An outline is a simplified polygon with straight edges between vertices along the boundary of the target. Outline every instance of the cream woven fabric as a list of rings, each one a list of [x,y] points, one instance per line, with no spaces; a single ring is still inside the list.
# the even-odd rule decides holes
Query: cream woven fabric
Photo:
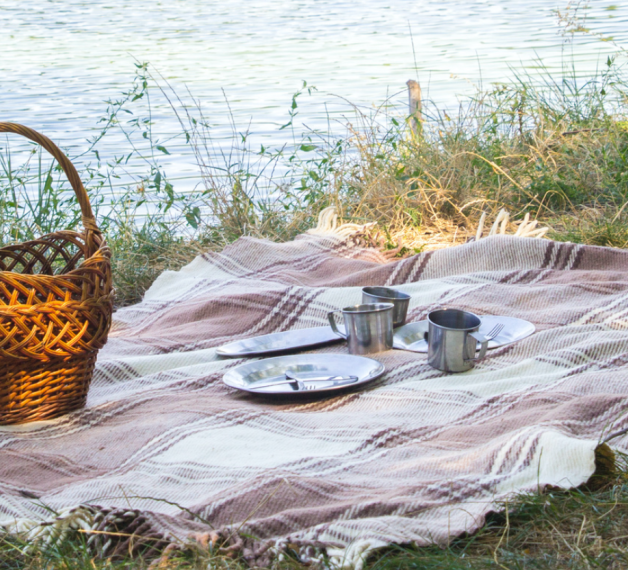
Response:
[[[503,236],[390,262],[376,250],[362,248],[346,238],[307,235],[285,245],[243,238],[220,253],[205,254],[178,272],[166,272],[156,281],[141,304],[118,311],[109,343],[101,353],[86,409],[52,422],[0,429],[0,525],[49,539],[74,527],[135,535],[130,548],[143,543],[159,547],[192,536],[202,542],[222,540],[254,563],[265,564],[290,544],[305,559],[328,555],[336,565],[359,566],[366,552],[391,543],[442,544],[464,531],[471,532],[512,492],[533,491],[546,485],[568,487],[581,484],[595,471],[594,450],[602,440],[628,427],[628,252]],[[447,306],[529,319],[538,331],[521,342],[491,351],[490,357],[466,374],[446,375],[430,368],[424,355],[394,350],[377,356],[388,367],[386,375],[361,390],[329,398],[265,401],[226,387],[221,380],[225,371],[242,361],[217,358],[215,346],[259,334],[325,325],[327,311],[358,302],[364,285],[393,285],[412,295],[408,321],[421,320],[431,309]],[[107,555],[129,548],[129,538],[97,534],[92,542]],[[49,507],[61,513],[53,525],[37,526],[36,521],[51,520]],[[315,352],[344,352],[345,346],[338,344]],[[610,444],[625,450],[627,440],[616,436]]]

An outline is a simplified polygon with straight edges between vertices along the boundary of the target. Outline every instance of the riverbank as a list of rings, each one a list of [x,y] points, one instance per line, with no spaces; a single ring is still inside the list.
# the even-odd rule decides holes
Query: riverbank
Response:
[[[77,158],[84,166],[80,172],[114,254],[114,275],[118,306],[136,303],[162,270],[179,268],[205,249],[220,249],[243,235],[285,241],[316,225],[319,211],[333,205],[344,222],[375,223],[368,236],[374,244],[402,255],[459,244],[473,237],[483,213],[491,222],[503,207],[511,213],[509,233],[527,216],[550,229],[546,237],[556,240],[622,248],[628,246],[628,121],[626,116],[628,85],[625,69],[610,57],[601,73],[583,80],[574,74],[559,80],[548,75],[540,82],[520,77],[463,101],[455,117],[428,102],[424,103],[420,130],[413,134],[404,115],[392,115],[385,105],[368,113],[356,108],[352,117],[332,132],[297,131],[299,104],[310,88],[306,83],[294,96],[283,130],[292,130],[292,143],[278,149],[250,147],[247,131],[235,128],[230,151],[216,149],[203,110],[152,77],[147,65],[139,65],[135,82],[122,97],[109,103],[100,132]],[[21,167],[5,147],[0,155],[0,239],[6,244],[79,223],[78,210],[63,175],[31,153]],[[198,186],[191,192],[180,192],[160,163],[172,141],[160,140],[150,110],[150,97],[167,97],[181,128],[177,143],[184,144],[198,166]],[[101,160],[97,146],[110,135],[129,141],[115,160]],[[132,166],[144,173],[122,190],[115,183]]]

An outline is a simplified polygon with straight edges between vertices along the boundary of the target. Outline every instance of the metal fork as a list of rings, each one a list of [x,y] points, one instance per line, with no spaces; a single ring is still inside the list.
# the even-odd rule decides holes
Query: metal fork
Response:
[[[285,384],[296,385],[296,391],[317,390],[316,382],[334,382],[333,386],[341,384],[350,384],[358,380],[358,376],[344,376],[336,375],[316,377],[301,377],[290,371],[285,371],[286,380],[275,381],[258,385],[253,385],[252,388],[256,390]]]
[[[499,324],[495,325],[487,335],[485,335],[485,339],[490,341],[499,335],[503,329],[505,325],[502,323],[497,323]]]

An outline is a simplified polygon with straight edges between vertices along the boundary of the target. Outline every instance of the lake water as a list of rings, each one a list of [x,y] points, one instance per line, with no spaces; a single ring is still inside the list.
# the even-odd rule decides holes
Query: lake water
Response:
[[[569,44],[561,34],[554,11],[567,5],[546,0],[285,0],[278,2],[251,0],[106,0],[1,0],[0,5],[0,118],[34,126],[78,155],[106,108],[104,100],[117,97],[132,84],[135,61],[147,61],[183,95],[186,88],[202,103],[218,145],[232,136],[226,97],[238,130],[249,129],[255,142],[278,147],[290,137],[288,131],[277,130],[287,119],[291,96],[305,81],[319,89],[313,96],[301,96],[297,128],[327,128],[327,116],[338,117],[351,112],[346,100],[367,108],[382,104],[388,97],[402,115],[407,105],[405,81],[418,78],[426,96],[441,108],[454,105],[458,97],[473,94],[476,85],[511,79],[511,68],[536,73],[540,62],[550,70],[559,71],[564,60],[573,60],[582,75],[599,67],[616,48],[590,36],[579,36]],[[628,39],[628,2],[589,0],[587,27],[594,33],[604,33],[625,47]],[[188,147],[175,141],[169,148],[173,155],[161,157],[165,169],[180,186],[189,187],[197,178],[197,169]],[[180,129],[166,102],[155,95],[153,111],[155,133],[163,140]],[[125,141],[115,135],[101,144],[101,153],[112,155],[125,150]]]

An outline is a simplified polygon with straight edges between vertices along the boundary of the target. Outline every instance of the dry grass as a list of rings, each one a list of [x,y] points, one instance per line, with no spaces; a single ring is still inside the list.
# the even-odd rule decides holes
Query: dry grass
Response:
[[[482,211],[493,217],[504,207],[516,221],[526,214],[552,228],[551,238],[625,248],[628,193],[628,130],[625,118],[628,91],[610,64],[606,74],[585,82],[575,79],[541,85],[531,85],[522,80],[510,86],[501,86],[470,101],[455,119],[441,116],[427,116],[422,136],[412,137],[400,128],[384,132],[375,128],[372,122],[357,129],[352,140],[360,160],[336,179],[334,199],[350,219],[375,220],[393,241],[400,241],[412,251],[461,243],[473,237]]]

